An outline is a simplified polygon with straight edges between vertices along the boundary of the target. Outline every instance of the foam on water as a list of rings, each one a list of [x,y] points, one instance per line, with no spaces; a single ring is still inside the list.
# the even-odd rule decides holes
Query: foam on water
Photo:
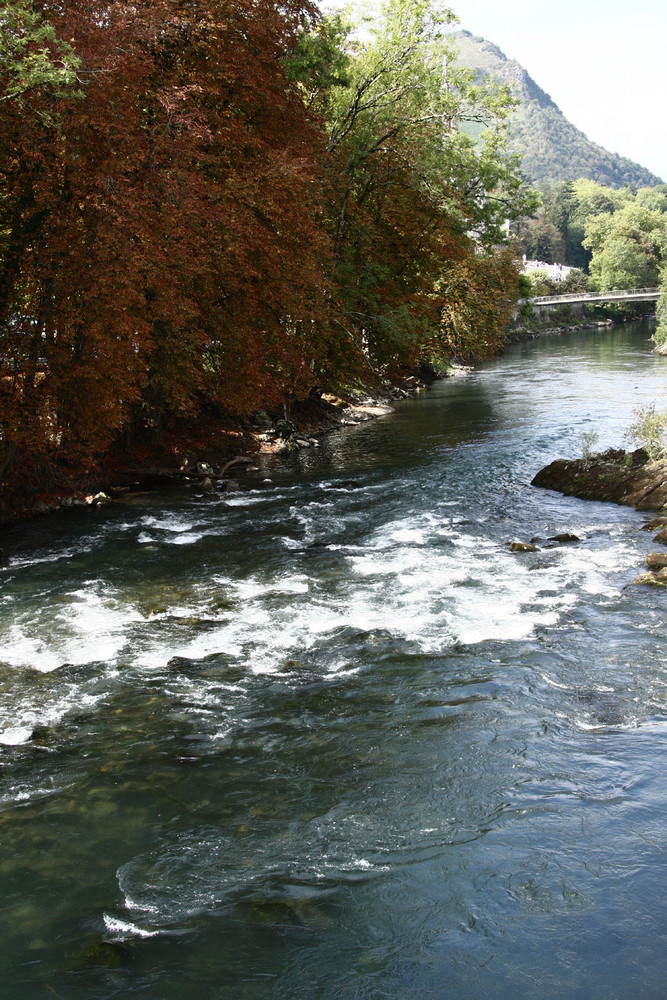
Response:
[[[148,930],[128,921],[122,920],[105,913],[103,917],[105,927],[110,936],[115,940],[125,940],[135,938],[145,939],[158,936],[162,931],[156,930]]]
[[[552,627],[585,594],[612,601],[620,594],[614,576],[637,561],[636,547],[622,532],[525,556],[510,553],[506,544],[486,536],[479,524],[465,525],[462,518],[443,519],[429,512],[391,520],[351,544],[337,543],[318,550],[301,572],[286,573],[265,568],[240,578],[215,573],[206,581],[193,580],[175,604],[164,591],[165,606],[145,612],[117,588],[95,582],[60,594],[58,602],[12,616],[8,631],[6,663],[49,673],[65,663],[78,665],[102,660],[117,666],[124,661],[153,670],[174,656],[196,658],[224,652],[254,673],[271,672],[296,651],[311,649],[326,633],[348,626],[361,630],[385,630],[416,644],[423,652],[440,653],[453,643],[474,644],[487,640],[520,640],[531,636],[538,627]],[[153,515],[142,518],[143,527],[164,532],[185,548],[198,542],[206,531],[192,531],[194,520],[189,516]],[[321,536],[324,522],[332,530],[328,514],[316,503],[311,510],[292,507],[303,540],[279,539],[283,544],[304,549],[304,541]],[[347,572],[330,574],[329,557],[342,559]],[[221,590],[228,598],[226,606],[216,610],[210,603]],[[179,623],[202,621],[201,627],[180,627]]]
[[[58,794],[64,791],[68,787],[63,783],[56,783],[53,779],[50,783],[42,787],[31,783],[19,783],[8,787],[4,792],[0,794],[0,803],[19,803],[30,802],[39,799],[44,799]]]
[[[12,727],[8,727],[0,731],[0,744],[8,746],[16,746],[28,742],[32,736],[33,728],[24,726],[16,726]]]
[[[65,663],[78,665],[100,660],[114,660],[126,644],[128,627],[142,618],[139,612],[119,599],[112,588],[105,588],[92,580],[87,587],[61,594],[56,602],[45,604],[38,610],[34,609],[15,615],[6,632],[6,649],[2,658],[7,664],[17,667],[28,667],[43,672],[51,672]]]
[[[231,508],[237,508],[250,507],[274,503],[282,497],[271,491],[257,492],[251,491],[223,497],[224,505]]]
[[[101,690],[96,693],[87,692],[80,682],[60,682],[49,688],[33,687],[21,682],[4,698],[0,711],[0,745],[13,746],[29,743],[36,728],[55,726],[74,711],[78,712],[93,711],[96,706],[104,697],[106,692]]]
[[[194,526],[194,521],[179,514],[169,513],[164,513],[160,515],[147,515],[141,518],[141,523],[144,527],[177,534],[190,531]]]

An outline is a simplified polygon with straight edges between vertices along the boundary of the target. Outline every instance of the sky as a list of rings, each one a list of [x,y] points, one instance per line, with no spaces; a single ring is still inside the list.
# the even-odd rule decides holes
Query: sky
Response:
[[[460,19],[459,26],[498,45],[508,58],[517,60],[574,125],[595,142],[642,165],[667,182],[667,0],[550,0],[445,0]]]

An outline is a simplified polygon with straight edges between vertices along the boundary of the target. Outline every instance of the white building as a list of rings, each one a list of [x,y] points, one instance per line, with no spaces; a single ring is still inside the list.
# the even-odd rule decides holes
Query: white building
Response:
[[[524,253],[522,271],[526,273],[533,271],[545,272],[550,279],[556,282],[564,281],[572,271],[578,269],[566,265],[558,264],[549,264],[543,261],[531,260],[527,260],[526,256]]]

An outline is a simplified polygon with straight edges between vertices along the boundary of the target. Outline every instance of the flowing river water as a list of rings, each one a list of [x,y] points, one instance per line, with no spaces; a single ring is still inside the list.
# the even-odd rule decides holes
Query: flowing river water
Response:
[[[667,361],[652,354],[647,324],[515,344],[504,358],[434,386],[384,419],[338,432],[288,459],[268,458],[240,493],[204,496],[192,488],[41,519],[6,533],[0,577],[0,994],[11,1000],[110,998],[226,1000],[441,1000],[445,998],[663,998],[667,987],[665,814],[667,755],[665,591],[627,585],[641,570],[653,536],[639,530],[648,517],[631,509],[565,498],[528,485],[539,468],[554,458],[580,455],[579,434],[596,429],[600,447],[619,445],[637,404],[665,400]],[[510,553],[508,541],[541,537],[537,554]],[[578,535],[577,544],[547,542],[561,531]]]

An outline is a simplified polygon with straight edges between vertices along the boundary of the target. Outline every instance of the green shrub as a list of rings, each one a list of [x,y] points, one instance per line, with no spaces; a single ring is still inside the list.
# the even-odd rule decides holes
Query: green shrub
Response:
[[[658,458],[665,454],[667,427],[667,411],[658,411],[655,404],[653,403],[646,407],[633,409],[634,420],[627,430],[625,436],[626,440],[645,449],[652,459]]]
[[[580,431],[579,436],[579,442],[582,452],[583,459],[587,464],[590,460],[593,453],[593,449],[597,443],[599,436],[598,432],[593,430],[586,431]]]

